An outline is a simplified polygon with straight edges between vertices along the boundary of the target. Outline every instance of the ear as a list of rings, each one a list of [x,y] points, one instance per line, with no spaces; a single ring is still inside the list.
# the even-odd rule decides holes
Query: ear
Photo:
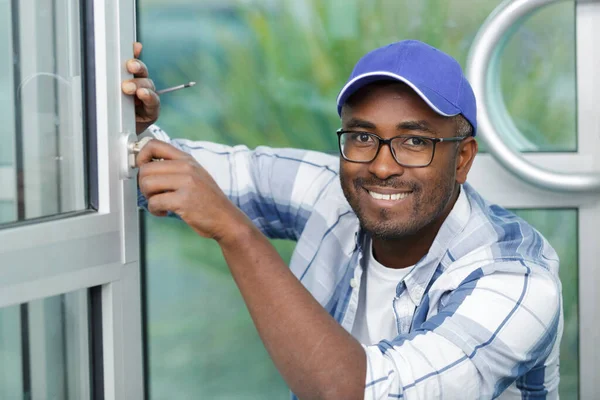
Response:
[[[457,160],[456,169],[456,182],[459,184],[463,184],[467,180],[467,176],[470,170],[475,157],[478,151],[478,144],[474,137],[470,137],[465,139],[460,143],[456,160]]]

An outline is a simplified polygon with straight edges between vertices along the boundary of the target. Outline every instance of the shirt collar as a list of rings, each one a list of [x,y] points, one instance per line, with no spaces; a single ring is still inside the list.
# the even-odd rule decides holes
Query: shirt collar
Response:
[[[415,305],[419,305],[432,278],[443,257],[447,252],[454,238],[463,231],[470,218],[471,212],[471,208],[467,193],[470,189],[467,183],[460,187],[460,194],[451,211],[438,232],[427,254],[415,265],[415,269],[406,277],[405,282],[410,297]]]

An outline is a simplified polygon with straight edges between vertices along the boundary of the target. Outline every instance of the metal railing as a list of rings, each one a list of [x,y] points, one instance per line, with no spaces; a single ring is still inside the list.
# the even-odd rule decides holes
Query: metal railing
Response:
[[[510,145],[509,141],[515,142],[514,137],[524,137],[517,129],[508,114],[502,98],[499,82],[499,58],[515,27],[529,15],[541,7],[565,0],[509,0],[501,4],[488,18],[482,26],[475,39],[470,51],[467,63],[467,76],[472,86],[478,101],[478,133],[492,155],[505,169],[525,181],[540,188],[563,192],[600,192],[600,174],[591,172],[564,173],[543,168],[532,163]]]

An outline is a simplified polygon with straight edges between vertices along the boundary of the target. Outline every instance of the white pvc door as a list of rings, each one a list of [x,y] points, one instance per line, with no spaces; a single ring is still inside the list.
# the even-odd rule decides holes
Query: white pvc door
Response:
[[[123,63],[132,56],[135,14],[133,0],[0,0],[0,144],[0,399],[143,399],[143,388],[138,224],[135,180],[126,177],[122,170],[124,143],[122,138],[135,131],[132,102],[121,95],[120,82],[127,77]]]

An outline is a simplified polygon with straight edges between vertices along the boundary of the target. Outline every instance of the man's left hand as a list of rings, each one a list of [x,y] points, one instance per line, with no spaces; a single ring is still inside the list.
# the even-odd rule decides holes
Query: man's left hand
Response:
[[[137,41],[134,45],[134,59],[128,60],[126,64],[127,71],[135,76],[133,79],[122,82],[122,89],[123,93],[134,97],[135,103],[136,125],[136,131],[138,135],[140,134],[158,119],[160,111],[160,100],[158,95],[155,91],[155,87],[153,82],[149,77],[149,73],[145,64],[139,59],[142,49],[142,44]]]

